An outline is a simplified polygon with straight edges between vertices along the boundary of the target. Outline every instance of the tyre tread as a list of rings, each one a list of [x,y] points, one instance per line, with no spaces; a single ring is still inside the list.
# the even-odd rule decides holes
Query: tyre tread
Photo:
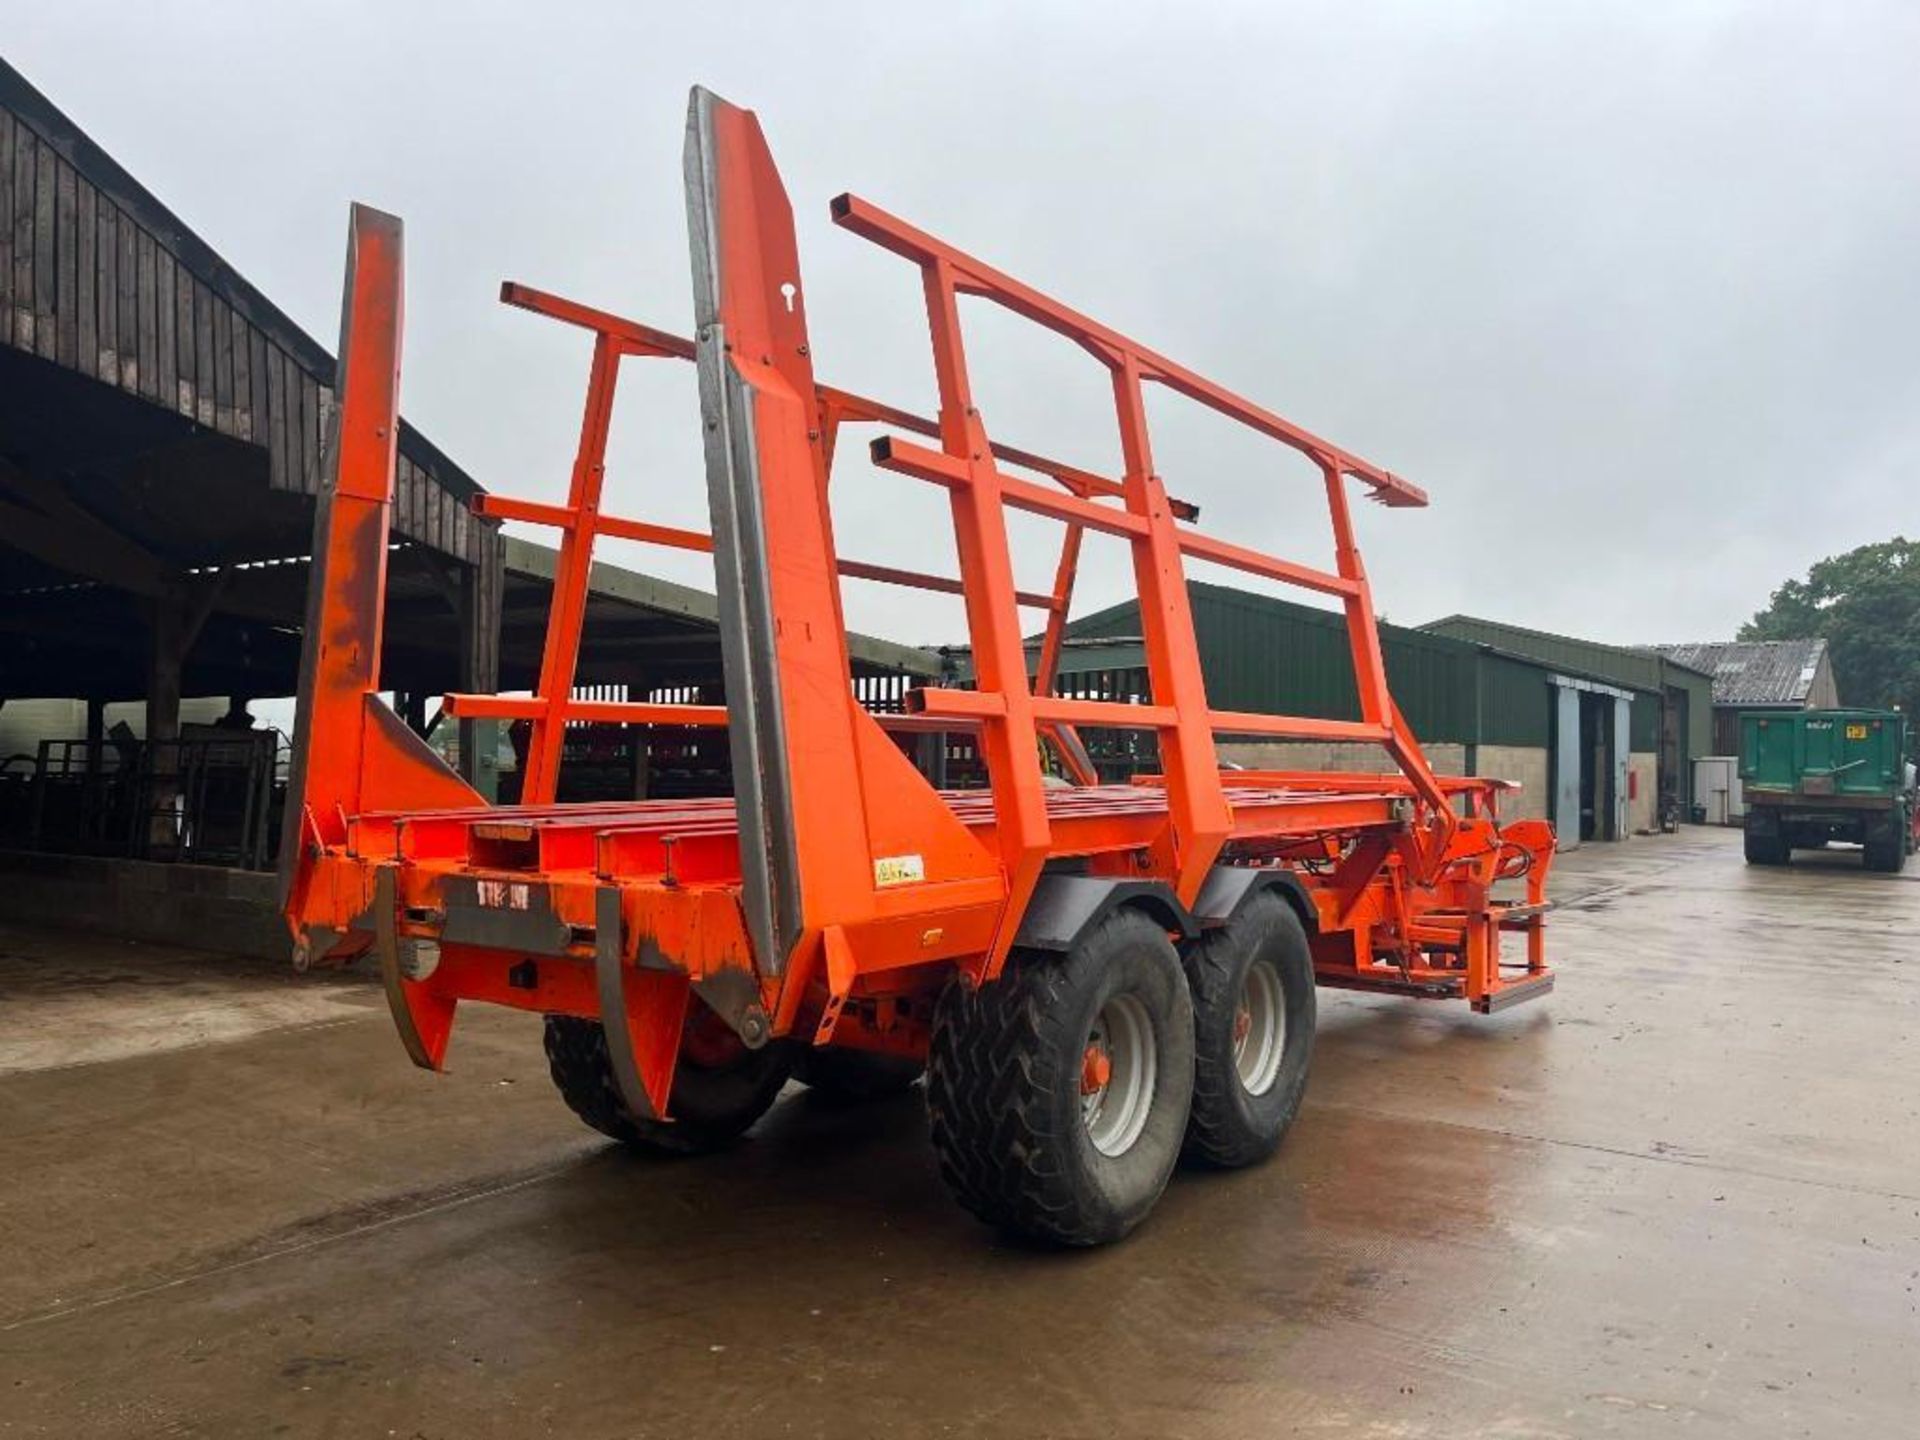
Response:
[[[1086,969],[1104,964],[1107,951],[1149,933],[1162,944],[1166,933],[1140,912],[1122,909],[1107,917],[1067,955],[1014,952],[999,980],[972,990],[957,979],[948,985],[937,1004],[927,1071],[929,1132],[943,1178],[961,1205],[987,1224],[1072,1246],[1099,1244],[1117,1237],[1083,1205],[1060,1148],[1080,1137],[1060,1134],[1049,1117],[1063,1086],[1072,1086],[1077,1097],[1080,1076],[1064,1062],[1081,1055],[1081,1038],[1063,1033],[1071,1007],[1064,1000]]]
[[[634,1116],[621,1098],[611,1070],[604,1033],[599,1020],[549,1014],[545,1026],[545,1048],[552,1080],[566,1105],[591,1128],[634,1149],[676,1156],[698,1155],[721,1149],[742,1135],[772,1105],[785,1081],[785,1070],[769,1065],[744,1099],[728,1108],[699,1110],[681,1103],[683,1078],[676,1075],[674,1094],[669,1103],[677,1117],[669,1122]]]
[[[1235,1102],[1241,1082],[1231,1056],[1214,1054],[1196,1035],[1195,1084],[1184,1153],[1187,1159],[1223,1168],[1241,1168],[1270,1157],[1298,1112],[1305,1085],[1305,1070],[1292,1090],[1276,1134],[1255,1134],[1237,1113]],[[1187,951],[1185,962],[1197,1022],[1203,1013],[1230,1012],[1237,1003],[1231,959],[1223,946],[1203,942]],[[1285,912],[1285,920],[1300,930],[1303,945],[1306,935],[1292,906],[1272,892],[1251,898],[1248,905],[1276,906]],[[1312,1038],[1311,1029],[1305,1038],[1310,1062]],[[1281,973],[1284,1005],[1287,976]],[[1310,969],[1306,984],[1313,984]]]

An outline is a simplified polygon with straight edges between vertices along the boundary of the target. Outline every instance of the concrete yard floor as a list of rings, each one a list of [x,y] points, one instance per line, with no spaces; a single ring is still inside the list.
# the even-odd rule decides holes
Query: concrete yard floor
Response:
[[[640,1437],[645,1436],[1886,1436],[1920,1434],[1920,866],[1897,878],[1863,872],[1855,854],[1802,857],[1788,870],[1747,870],[1731,832],[1694,830],[1562,856],[1551,941],[1561,985],[1544,1001],[1484,1020],[1461,1008],[1322,993],[1318,1055],[1302,1117],[1276,1161],[1240,1174],[1178,1174],[1154,1218],[1127,1244],[1081,1255],[1002,1241],[952,1205],[934,1172],[918,1098],[838,1110],[794,1090],[737,1150],[696,1162],[647,1163],[581,1129],[548,1088],[535,1020],[501,1012],[464,1014],[446,1077],[408,1067],[375,989],[185,952],[0,928],[0,1436]]]

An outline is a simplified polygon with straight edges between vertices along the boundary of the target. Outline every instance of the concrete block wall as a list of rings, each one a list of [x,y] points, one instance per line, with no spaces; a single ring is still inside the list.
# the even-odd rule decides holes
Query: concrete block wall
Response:
[[[1218,747],[1221,758],[1251,769],[1316,770],[1344,773],[1393,771],[1393,764],[1377,745],[1347,742],[1256,741],[1240,743],[1224,742]],[[1547,818],[1549,782],[1548,751],[1543,747],[1481,745],[1477,750],[1475,774],[1519,782],[1523,789],[1502,798],[1501,813],[1505,818]],[[1423,748],[1436,774],[1467,775],[1467,746],[1455,743],[1437,743]]]
[[[1551,783],[1549,751],[1544,747],[1480,745],[1477,755],[1477,774],[1518,782],[1522,789],[1502,796],[1499,813],[1506,819],[1548,819]]]
[[[1342,742],[1267,741],[1227,742],[1217,745],[1220,759],[1251,769],[1326,771],[1341,773],[1375,773],[1396,771],[1396,767],[1380,746],[1366,743]],[[1429,762],[1438,774],[1465,775],[1465,746],[1457,744],[1436,744],[1424,748]]]
[[[189,948],[275,960],[289,959],[292,944],[278,910],[278,881],[274,874],[192,865],[0,851],[0,919],[48,925]]]

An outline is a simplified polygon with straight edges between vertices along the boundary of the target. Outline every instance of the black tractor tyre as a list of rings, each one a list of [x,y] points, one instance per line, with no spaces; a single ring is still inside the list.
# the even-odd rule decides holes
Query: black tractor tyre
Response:
[[[1867,842],[1863,848],[1863,861],[1867,869],[1885,873],[1898,874],[1903,870],[1906,856],[1903,837],[1896,836],[1890,840]]]
[[[839,1048],[808,1048],[799,1051],[794,1063],[794,1078],[825,1098],[840,1103],[863,1103],[906,1093],[926,1070],[924,1062],[916,1058]]]
[[[1314,1046],[1317,1005],[1312,960],[1306,932],[1294,908],[1270,890],[1248,899],[1227,923],[1188,951],[1186,961],[1195,1025],[1195,1086],[1184,1149],[1187,1160],[1228,1168],[1248,1166],[1272,1156],[1296,1116],[1304,1094]]]
[[[1022,1236],[1070,1246],[1089,1246],[1120,1240],[1146,1217],[1163,1192],[1181,1150],[1194,1078],[1192,1006],[1178,956],[1163,927],[1138,910],[1119,909],[1100,922],[1065,954],[1016,952],[998,980],[972,990],[956,977],[937,1003],[926,1082],[930,1132],[943,1177],[961,1204],[983,1221]],[[1108,1081],[1094,1081],[1100,1053],[1108,1055]],[[1097,1126],[1110,1150],[1095,1144]]]
[[[1788,864],[1790,856],[1790,848],[1783,838],[1775,836],[1761,836],[1749,831],[1744,834],[1743,843],[1745,861],[1750,865],[1775,866]]]
[[[635,1149],[670,1155],[691,1155],[713,1152],[735,1141],[771,1107],[790,1075],[791,1057],[786,1045],[776,1042],[754,1051],[742,1048],[723,1066],[700,1065],[682,1051],[668,1101],[669,1121],[635,1117],[621,1100],[610,1068],[604,1032],[598,1020],[549,1014],[545,1024],[545,1048],[552,1080],[568,1107],[590,1127]]]

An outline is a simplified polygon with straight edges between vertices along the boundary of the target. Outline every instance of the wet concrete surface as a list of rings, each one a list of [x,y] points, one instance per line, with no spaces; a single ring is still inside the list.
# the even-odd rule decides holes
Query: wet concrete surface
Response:
[[[1869,874],[1849,852],[1748,871],[1732,833],[1694,830],[1563,856],[1552,940],[1561,985],[1544,1001],[1501,1015],[1323,992],[1318,1057],[1301,1119],[1275,1162],[1240,1174],[1179,1174],[1150,1224],[1124,1245],[1086,1255],[1045,1252],[1000,1240],[952,1205],[933,1171],[917,1097],[850,1110],[794,1090],[736,1151],[694,1162],[639,1162],[580,1129],[551,1093],[530,1017],[480,1011],[462,1017],[449,1076],[426,1077],[405,1064],[376,991],[182,953],[0,928],[0,1436],[949,1436],[1896,1436],[1920,1430],[1920,864],[1900,878]]]

